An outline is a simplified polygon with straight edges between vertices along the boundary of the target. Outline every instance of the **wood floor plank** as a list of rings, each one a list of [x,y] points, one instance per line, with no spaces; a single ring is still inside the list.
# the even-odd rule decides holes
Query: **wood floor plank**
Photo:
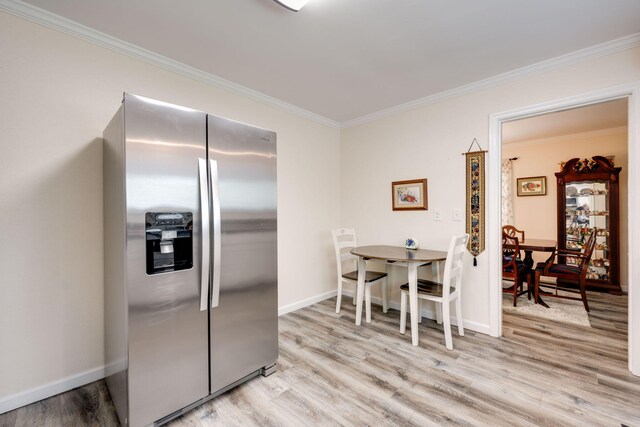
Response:
[[[244,418],[238,413],[236,411],[236,407],[231,401],[230,393],[227,393],[194,409],[185,415],[193,415],[199,422],[201,426],[221,425],[238,426],[243,425]],[[168,427],[172,427],[170,423]]]
[[[384,314],[379,306],[372,306],[372,323],[355,326],[355,308],[347,297],[339,314],[335,314],[335,299],[328,299],[279,318],[279,356],[277,372],[267,378],[257,377],[170,422],[170,427],[245,426],[364,426],[495,425],[525,426],[640,425],[640,379],[630,374],[627,364],[627,296],[589,293],[591,327],[564,324],[514,313],[503,313],[503,337],[497,338],[467,330],[462,338],[453,327],[454,350],[445,349],[442,326],[427,318],[419,325],[420,347],[411,346],[410,330],[405,335],[399,334],[399,312],[393,309]],[[103,380],[1,415],[0,427],[47,426],[115,426],[117,419]]]

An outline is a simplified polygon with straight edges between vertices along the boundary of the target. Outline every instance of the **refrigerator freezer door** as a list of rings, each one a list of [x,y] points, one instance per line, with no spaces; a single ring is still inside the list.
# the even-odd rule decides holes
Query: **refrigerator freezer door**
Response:
[[[200,311],[202,243],[202,223],[199,176],[199,158],[206,159],[206,117],[204,113],[131,95],[125,95],[126,192],[127,214],[127,243],[126,250],[129,348],[128,353],[129,383],[129,426],[148,425],[208,395],[208,311]],[[191,234],[193,241],[185,251],[192,260],[192,267],[170,272],[173,253],[160,251],[158,256],[167,256],[167,272],[148,275],[145,268],[145,260],[150,246],[145,237],[145,228],[154,226],[145,222],[148,213],[157,220],[157,224],[169,228],[176,221],[177,213],[183,219],[192,214]],[[177,243],[180,232],[162,232],[161,237]]]
[[[277,222],[276,199],[276,135],[272,132],[208,115],[208,145],[209,158],[217,164],[218,182],[211,185],[218,190],[220,213],[220,243],[213,242],[212,247],[221,247],[219,265],[220,283],[217,307],[211,309],[210,322],[211,362],[211,393],[215,392],[277,360],[278,344],[277,301]]]

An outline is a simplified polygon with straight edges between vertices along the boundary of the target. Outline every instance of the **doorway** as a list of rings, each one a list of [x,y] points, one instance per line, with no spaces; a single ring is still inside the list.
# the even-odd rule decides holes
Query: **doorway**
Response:
[[[628,129],[627,134],[628,144],[629,166],[640,163],[640,150],[636,147],[640,139],[638,128],[638,120],[640,85],[634,84],[577,96],[491,115],[490,124],[488,187],[493,190],[488,193],[487,239],[490,265],[490,321],[491,335],[502,336],[502,293],[501,250],[501,184],[502,128],[504,124],[518,120],[569,110],[623,98],[628,100]],[[628,306],[629,344],[629,369],[636,375],[640,375],[640,329],[634,326],[640,313],[640,292],[634,292],[634,284],[640,283],[638,269],[633,267],[634,254],[638,254],[640,249],[640,202],[634,198],[630,198],[627,213],[629,220],[627,235],[629,245],[628,254],[620,254],[630,260],[626,277],[622,277],[621,282],[628,284],[629,300]],[[628,167],[628,194],[636,194],[640,189],[640,176],[633,167]]]

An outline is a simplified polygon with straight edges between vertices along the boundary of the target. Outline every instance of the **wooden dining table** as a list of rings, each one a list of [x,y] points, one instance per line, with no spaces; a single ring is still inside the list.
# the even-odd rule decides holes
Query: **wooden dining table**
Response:
[[[355,324],[360,326],[361,322],[366,270],[368,260],[377,260],[384,261],[388,263],[405,263],[408,270],[409,298],[410,306],[412,345],[419,346],[418,324],[419,322],[418,303],[418,279],[417,270],[419,266],[427,263],[431,263],[434,277],[439,282],[439,263],[446,260],[448,252],[422,249],[407,249],[403,247],[382,245],[376,245],[374,246],[360,246],[353,249],[349,252],[358,257],[358,281],[356,295],[356,315]]]
[[[556,240],[546,239],[527,238],[519,241],[519,248],[525,252],[525,256],[523,260],[523,263],[530,268],[534,268],[534,261],[531,254],[535,251],[542,252],[554,252],[556,248]]]
[[[543,252],[554,252],[556,249],[556,241],[549,239],[526,238],[519,241],[519,248],[526,253],[522,263],[531,270],[528,280],[528,286],[533,286],[533,272],[535,268],[534,261],[532,255],[534,251]],[[539,295],[544,295],[544,293],[539,293],[538,299],[536,302],[549,309],[549,307],[542,299]],[[513,246],[507,245],[508,248]]]

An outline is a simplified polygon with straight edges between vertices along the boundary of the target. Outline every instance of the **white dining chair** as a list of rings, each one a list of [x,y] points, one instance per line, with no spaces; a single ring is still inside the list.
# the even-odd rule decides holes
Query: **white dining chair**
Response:
[[[422,299],[436,302],[440,306],[436,308],[442,312],[442,318],[446,348],[453,350],[451,331],[450,310],[450,304],[454,299],[459,336],[464,336],[463,322],[461,312],[461,298],[463,275],[463,258],[469,237],[468,233],[451,239],[445,263],[443,283],[439,283],[434,281],[418,279],[418,302]],[[403,335],[406,331],[407,301],[409,294],[409,287],[408,283],[401,286],[401,308],[400,331]]]
[[[355,230],[348,228],[341,228],[332,231],[333,240],[336,256],[338,285],[336,307],[336,313],[340,313],[342,294],[342,286],[345,282],[357,285],[358,278],[357,263],[358,258],[350,253],[351,249],[357,246]],[[366,322],[371,323],[371,286],[377,283],[381,283],[382,298],[383,306],[383,312],[386,313],[388,309],[386,282],[387,273],[371,271],[366,271],[365,280],[365,292]],[[354,289],[353,305],[356,305],[356,290]]]

